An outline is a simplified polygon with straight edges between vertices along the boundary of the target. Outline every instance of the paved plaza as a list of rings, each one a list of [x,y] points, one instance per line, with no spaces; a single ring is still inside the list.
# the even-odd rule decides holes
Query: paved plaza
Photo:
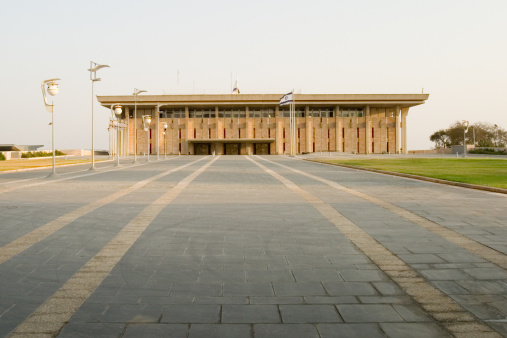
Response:
[[[98,170],[90,173],[87,166],[57,168],[59,175],[48,179],[49,170],[0,174],[0,337],[400,337],[507,337],[507,195],[460,188],[315,163],[283,156],[177,156],[150,162],[141,157],[136,165],[126,158],[118,168],[110,162],[97,164]]]

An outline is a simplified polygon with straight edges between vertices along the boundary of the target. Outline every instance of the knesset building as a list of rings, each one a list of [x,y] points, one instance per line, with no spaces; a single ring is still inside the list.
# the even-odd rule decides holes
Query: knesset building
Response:
[[[121,105],[123,113],[119,116],[121,128],[110,128],[112,144],[119,145],[120,154],[160,154],[188,154],[247,155],[288,154],[290,150],[290,120],[289,106],[279,106],[281,94],[208,94],[204,95],[138,95],[136,100],[134,96],[98,96],[98,100],[105,108]],[[337,152],[367,154],[376,153],[407,153],[407,116],[410,107],[422,104],[428,99],[429,94],[296,94],[295,98],[296,134],[295,150],[298,154],[317,152]],[[143,127],[142,116],[152,116],[147,132]],[[162,122],[168,123],[165,134]],[[137,137],[137,149],[133,146]]]

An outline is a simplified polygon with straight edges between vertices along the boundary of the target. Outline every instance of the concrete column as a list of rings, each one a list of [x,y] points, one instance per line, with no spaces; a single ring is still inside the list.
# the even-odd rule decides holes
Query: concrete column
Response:
[[[312,145],[313,141],[312,122],[312,118],[308,115],[310,115],[310,107],[306,105],[305,110],[305,128],[306,134],[305,151],[309,153],[314,151],[313,150],[313,146]]]
[[[340,110],[339,106],[336,106],[335,109],[335,146],[336,152],[339,152],[341,148],[340,149],[342,142],[341,135],[342,137],[341,130],[341,125]]]
[[[188,143],[190,130],[189,125],[189,108],[187,105],[185,108],[185,143],[184,141],[185,146],[183,147],[184,149],[184,154],[187,155],[189,154],[189,141]]]
[[[160,146],[159,141],[160,123],[160,107],[158,103],[155,107],[155,113],[157,117],[156,120],[157,125],[156,130],[156,149],[157,159],[159,159],[159,154],[160,154],[159,150]]]
[[[403,155],[408,153],[407,134],[407,126],[406,121],[408,113],[409,108],[405,108],[401,109],[401,123],[402,139],[401,143],[402,151]]]
[[[275,108],[275,154],[280,154],[280,134],[279,115],[279,107],[278,104]]]
[[[396,116],[395,123],[395,153],[400,153],[401,147],[401,111],[399,106],[396,106],[395,111],[395,118]]]
[[[252,121],[249,117],[249,106],[245,107],[246,117],[246,137],[250,139],[253,138],[253,130]]]
[[[365,114],[365,154],[367,154],[371,153],[371,124],[370,111],[370,107],[366,105]]]
[[[216,135],[216,139],[220,138],[219,127],[219,108],[217,105],[215,108],[215,123]]]

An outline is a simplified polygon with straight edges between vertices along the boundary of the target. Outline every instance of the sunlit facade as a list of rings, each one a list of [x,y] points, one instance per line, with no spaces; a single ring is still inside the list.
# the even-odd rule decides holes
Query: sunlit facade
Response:
[[[111,126],[111,148],[120,143],[120,154],[158,154],[187,154],[191,155],[218,154],[229,155],[266,154],[286,154],[290,153],[289,108],[278,104],[282,94],[230,94],[226,95],[139,95],[136,103],[133,96],[98,96],[99,102],[106,108],[119,104],[123,109],[119,133]],[[429,94],[296,94],[296,150],[297,154],[317,152],[337,152],[367,154],[374,153],[407,153],[407,116],[410,107],[422,104],[428,99]],[[151,116],[151,122],[147,129],[143,129],[142,116]],[[166,122],[168,127],[165,133],[161,122]],[[137,136],[137,149],[133,146]],[[137,119],[133,118],[137,107]]]

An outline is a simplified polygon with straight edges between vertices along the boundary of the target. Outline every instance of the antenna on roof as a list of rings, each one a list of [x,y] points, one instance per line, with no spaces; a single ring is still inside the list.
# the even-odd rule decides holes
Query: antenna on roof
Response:
[[[422,88],[422,94],[424,94],[424,88]]]

